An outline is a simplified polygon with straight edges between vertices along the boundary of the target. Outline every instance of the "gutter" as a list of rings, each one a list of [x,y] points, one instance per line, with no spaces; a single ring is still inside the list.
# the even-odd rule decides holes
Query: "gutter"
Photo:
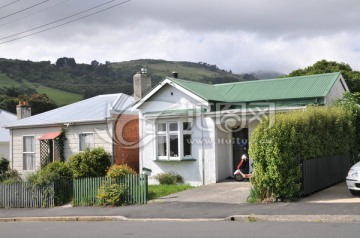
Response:
[[[231,110],[217,111],[207,112],[203,114],[206,116],[212,117],[214,116],[218,116],[226,113],[229,114],[239,114],[239,113],[247,115],[253,115],[254,111],[251,111],[247,109],[246,110],[238,109],[229,109]],[[266,111],[269,113],[282,112],[286,112],[296,110],[303,110],[307,108],[306,106],[299,106],[297,107],[286,107],[268,108]]]
[[[18,126],[16,125],[12,126],[12,125],[5,126],[6,129],[13,129],[32,128],[42,128],[50,126],[56,126],[71,125],[79,125],[94,124],[98,124],[103,123],[108,121],[108,119],[103,119],[99,120],[85,120],[81,121],[65,122],[67,121],[54,123],[45,124],[47,123],[41,124],[37,124],[19,125]]]

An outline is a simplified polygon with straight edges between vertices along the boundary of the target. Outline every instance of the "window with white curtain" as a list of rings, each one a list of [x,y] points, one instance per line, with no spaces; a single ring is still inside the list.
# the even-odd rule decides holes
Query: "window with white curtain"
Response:
[[[35,170],[36,166],[35,161],[35,137],[33,136],[24,136],[23,139],[23,170]]]
[[[83,151],[87,148],[91,148],[90,149],[94,148],[94,134],[92,133],[83,133],[79,134],[79,151]]]

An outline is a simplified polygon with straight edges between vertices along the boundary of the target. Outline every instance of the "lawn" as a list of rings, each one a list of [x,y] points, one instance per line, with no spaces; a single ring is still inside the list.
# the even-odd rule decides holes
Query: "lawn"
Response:
[[[149,185],[148,188],[148,200],[152,200],[157,198],[169,195],[175,193],[193,188],[193,187],[187,184],[179,184],[177,185]]]

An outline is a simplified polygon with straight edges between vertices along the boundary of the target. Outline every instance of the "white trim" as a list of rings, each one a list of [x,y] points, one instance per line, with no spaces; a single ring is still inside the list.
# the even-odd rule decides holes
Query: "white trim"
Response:
[[[108,119],[92,120],[73,121],[69,122],[64,121],[62,122],[53,122],[38,124],[39,123],[34,124],[18,125],[14,126],[8,125],[3,128],[7,129],[11,129],[28,128],[38,128],[54,126],[60,126],[67,125],[71,126],[78,125],[84,125],[99,124],[108,122],[112,118],[106,118]]]

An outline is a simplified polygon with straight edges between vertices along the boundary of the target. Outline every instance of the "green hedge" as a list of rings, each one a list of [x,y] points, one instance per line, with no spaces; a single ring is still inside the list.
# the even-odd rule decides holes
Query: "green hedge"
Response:
[[[250,139],[251,143],[250,151],[250,155],[254,162],[254,168],[252,181],[253,186],[261,200],[270,200],[298,198],[301,194],[301,161],[303,160],[338,155],[349,154],[354,148],[355,133],[354,118],[350,111],[340,106],[335,106],[331,107],[309,107],[305,110],[299,110],[287,113],[277,114],[273,117],[260,123],[253,132]]]

